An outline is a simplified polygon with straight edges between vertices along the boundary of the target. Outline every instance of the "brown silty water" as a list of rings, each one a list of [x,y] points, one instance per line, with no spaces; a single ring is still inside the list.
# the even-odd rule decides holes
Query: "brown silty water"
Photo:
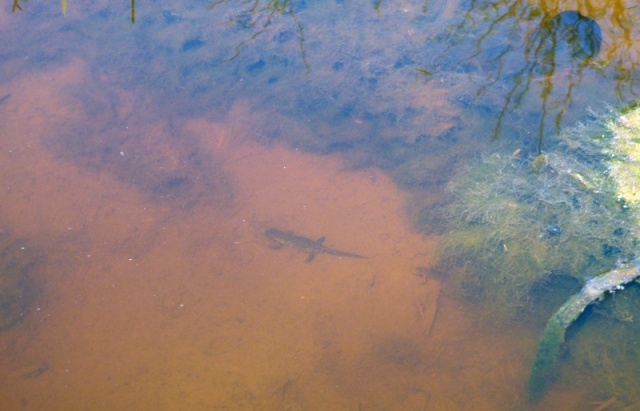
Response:
[[[265,146],[251,141],[252,132],[260,128],[261,114],[241,100],[218,122],[196,118],[180,123],[185,133],[192,133],[215,164],[226,193],[222,196],[194,195],[194,202],[172,202],[148,195],[109,168],[83,168],[65,160],[47,148],[52,124],[77,113],[64,91],[87,80],[87,66],[76,60],[50,72],[25,77],[1,92],[12,96],[2,103],[3,137],[0,165],[2,183],[1,222],[15,236],[28,239],[46,252],[47,262],[35,275],[44,292],[20,324],[0,335],[1,409],[110,409],[390,409],[506,409],[522,400],[530,359],[521,353],[535,353],[535,334],[515,324],[500,333],[478,329],[467,306],[448,296],[446,288],[428,274],[437,238],[413,234],[404,216],[406,194],[396,189],[386,176],[374,168],[350,172],[338,156],[313,156],[275,145]],[[262,232],[271,226],[286,229],[313,239],[325,236],[328,245],[371,257],[365,260],[319,255],[309,264],[297,249],[270,249]],[[165,142],[163,119],[150,116],[155,123],[144,130]],[[578,396],[562,400],[578,403]]]

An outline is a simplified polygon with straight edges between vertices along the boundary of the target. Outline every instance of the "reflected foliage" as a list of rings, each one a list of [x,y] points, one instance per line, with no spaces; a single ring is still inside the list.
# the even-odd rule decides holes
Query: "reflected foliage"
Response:
[[[603,97],[603,90],[591,83],[603,78],[615,79],[617,98],[624,101],[635,95],[637,57],[632,45],[638,36],[631,23],[638,7],[624,0],[589,1],[580,5],[578,10],[563,10],[559,4],[504,0],[476,1],[463,3],[463,15],[434,26],[434,31],[425,35],[424,45],[433,57],[426,63],[419,53],[407,54],[395,63],[410,67],[426,80],[450,81],[450,76],[458,76],[463,72],[472,77],[473,85],[465,85],[472,100],[464,104],[482,105],[500,95],[502,102],[491,115],[494,125],[491,135],[496,138],[512,131],[509,125],[517,121],[535,121],[535,147],[540,153],[544,137],[551,132],[557,133],[562,125],[577,120],[576,116],[565,119],[572,104]],[[237,42],[228,60],[235,60],[249,44],[263,37],[279,17],[289,18],[294,23],[299,55],[308,73],[313,67],[308,58],[305,24],[310,27],[316,23],[306,17],[303,25],[298,12],[308,7],[304,1],[288,0],[216,0],[209,4],[208,9],[217,10],[232,16],[228,22],[245,31],[245,38]],[[414,25],[430,24],[442,14],[437,1],[422,1],[416,5],[422,16],[414,17]],[[394,3],[377,0],[359,7],[372,8],[379,17],[391,11]],[[395,44],[385,38],[377,38],[380,46],[405,48],[405,44]],[[13,10],[21,10],[21,0],[13,0]],[[134,0],[131,1],[132,21],[135,21]],[[533,128],[527,125],[525,133],[530,133]],[[414,91],[407,91],[410,100]]]
[[[250,48],[250,43],[262,37],[280,16],[290,16],[298,30],[299,51],[307,71],[333,69],[331,82],[310,77],[309,84],[298,84],[283,92],[298,100],[295,109],[285,108],[295,118],[307,116],[313,127],[312,135],[301,133],[288,137],[292,145],[317,152],[340,151],[359,152],[357,163],[365,165],[378,165],[397,175],[405,186],[422,185],[430,178],[420,174],[430,163],[413,158],[416,152],[424,158],[423,145],[430,148],[442,141],[505,137],[509,140],[524,137],[528,141],[518,144],[524,151],[541,153],[549,136],[558,134],[561,127],[586,118],[588,105],[600,106],[603,101],[627,101],[637,98],[635,74],[638,60],[632,44],[638,33],[630,23],[638,7],[621,0],[583,3],[574,10],[563,9],[559,4],[518,1],[474,1],[463,3],[461,15],[449,17],[438,1],[420,2],[405,17],[406,30],[423,38],[420,50],[414,47],[416,37],[395,38],[391,27],[405,28],[393,12],[401,8],[394,3],[381,1],[352,6],[372,20],[371,5],[378,20],[359,26],[355,18],[352,24],[358,35],[332,38],[326,35],[305,42],[303,26],[319,36],[325,34],[318,28],[327,22],[313,20],[312,13],[305,13],[303,22],[297,12],[307,7],[302,1],[251,1],[217,0],[210,8],[234,4],[236,9],[225,9],[234,16],[230,22],[250,33],[235,48],[229,60],[237,60],[243,50],[258,54],[258,44]],[[372,127],[361,135],[352,126],[348,133],[332,131],[322,136],[323,124],[352,119],[363,119]],[[251,75],[266,73],[269,63],[263,55],[245,64]],[[386,35],[369,39],[369,29],[376,26]],[[345,54],[353,60],[320,60],[322,56],[336,57]],[[450,165],[456,155],[443,156],[439,150],[437,156]],[[420,77],[424,83],[402,88],[398,84],[408,84]],[[361,152],[375,145],[369,158]],[[335,7],[328,13],[345,11]],[[277,28],[273,40],[280,41]],[[466,154],[458,147],[458,156]],[[259,44],[266,49],[272,45]]]
[[[301,23],[296,15],[296,5],[293,0],[267,0],[265,3],[260,0],[253,0],[246,3],[246,7],[234,16],[233,21],[244,28],[251,31],[251,35],[242,41],[236,46],[234,55],[229,60],[235,59],[240,53],[243,46],[264,34],[271,25],[275,17],[281,15],[288,15],[293,21],[297,29],[300,54],[307,71],[311,70],[306,58],[304,30]],[[235,3],[238,1],[230,0],[217,0],[209,5],[208,9],[212,10],[225,3]]]
[[[539,32],[541,39],[541,51],[536,54],[541,54],[546,64],[550,66],[551,71],[555,65],[556,56],[560,54],[565,47],[570,50],[569,55],[571,59],[587,61],[598,56],[601,47],[602,39],[601,29],[595,20],[584,16],[577,11],[571,10],[561,12],[552,18],[542,22]]]
[[[549,109],[551,96],[556,82],[562,83],[563,79],[554,78],[556,70],[569,70],[573,77],[567,76],[569,82],[575,81],[578,85],[585,72],[598,56],[601,47],[602,37],[600,27],[594,20],[584,16],[577,11],[572,10],[562,12],[552,17],[543,18],[539,28],[533,32],[528,41],[524,50],[527,64],[525,71],[528,81],[540,78],[542,83],[541,93],[542,115],[539,128],[538,154],[541,150],[544,133],[544,122]],[[571,100],[572,84],[566,90],[566,95],[558,97],[561,102],[559,110],[555,113],[554,126],[559,131],[563,114]],[[510,104],[521,99],[523,94],[530,90],[530,84],[525,87],[520,88],[518,93],[508,95],[515,101],[506,100],[505,105],[506,110]]]
[[[22,7],[20,4],[20,2],[26,3],[26,0],[13,0],[12,11],[13,14],[17,11],[23,11]],[[131,20],[132,24],[135,23],[135,0],[131,0]],[[66,14],[67,8],[67,0],[61,0],[61,9],[63,14]]]
[[[631,78],[630,73],[635,73],[638,63],[637,54],[632,45],[639,35],[632,25],[639,6],[626,0],[588,1],[580,5],[578,10],[563,10],[560,4],[552,2],[520,1],[501,1],[471,1],[462,20],[436,39],[446,38],[448,45],[432,65],[422,68],[430,74],[448,66],[466,67],[484,75],[484,79],[477,89],[477,100],[481,100],[488,91],[497,85],[507,83],[508,89],[502,109],[496,120],[493,137],[499,137],[507,117],[512,113],[524,110],[530,112],[536,108],[531,106],[537,103],[540,116],[537,129],[537,150],[541,151],[543,137],[551,131],[558,133],[564,117],[575,100],[576,93],[581,93],[593,99],[601,98],[594,83],[599,78],[610,78],[616,82],[617,97],[621,100],[638,97],[634,90],[637,79]],[[607,37],[603,40],[603,28]],[[602,44],[606,39],[606,48]]]
[[[12,13],[14,13],[19,10],[20,11],[22,11],[23,10],[21,6],[20,5],[20,0],[13,0],[12,11]],[[24,3],[25,0],[23,0]]]

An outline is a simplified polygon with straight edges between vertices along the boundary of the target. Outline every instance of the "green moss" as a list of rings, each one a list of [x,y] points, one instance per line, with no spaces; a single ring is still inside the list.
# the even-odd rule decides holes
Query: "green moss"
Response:
[[[605,121],[564,131],[546,152],[521,160],[508,155],[491,154],[460,171],[450,186],[449,198],[442,207],[422,213],[423,223],[445,222],[439,249],[438,269],[463,296],[480,303],[477,312],[494,321],[513,319],[525,310],[540,284],[547,284],[555,274],[579,283],[604,271],[611,271],[620,261],[636,258],[639,248],[638,240],[640,193],[640,108],[635,108],[614,121]],[[559,286],[557,292],[565,293],[564,302],[547,323],[530,376],[529,391],[532,400],[537,401],[551,381],[584,385],[587,378],[593,393],[605,398],[615,395],[630,403],[638,402],[637,395],[622,394],[633,392],[640,363],[640,348],[636,343],[640,330],[634,319],[640,318],[640,307],[637,303],[638,286],[632,284],[630,293],[623,293],[624,298],[612,299],[592,310],[600,315],[599,325],[588,321],[589,338],[571,339],[572,333],[581,332],[584,325],[582,311],[593,299],[583,293],[574,294]],[[570,344],[576,347],[571,356],[572,367],[555,367],[568,328]],[[545,286],[550,293],[556,292],[553,287]]]
[[[488,155],[460,171],[450,187],[449,199],[441,208],[424,215],[424,224],[432,224],[436,221],[446,222],[439,250],[438,272],[444,273],[462,294],[486,308],[489,317],[500,321],[517,316],[529,303],[532,288],[551,274],[559,273],[583,280],[615,266],[617,260],[633,258],[637,247],[636,216],[621,199],[609,165],[602,162],[613,139],[612,135],[584,128],[567,130],[547,153],[533,155],[527,162],[501,154]]]
[[[547,165],[547,161],[545,156],[541,154],[539,154],[532,159],[530,163],[531,168],[533,172],[537,174],[538,173]]]

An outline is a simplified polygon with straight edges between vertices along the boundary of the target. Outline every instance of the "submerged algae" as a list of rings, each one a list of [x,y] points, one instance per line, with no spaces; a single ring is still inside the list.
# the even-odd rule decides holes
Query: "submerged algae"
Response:
[[[468,166],[450,185],[450,198],[446,205],[437,210],[425,210],[422,221],[429,224],[436,219],[446,221],[438,267],[466,295],[480,302],[488,309],[490,319],[522,319],[523,308],[530,304],[535,287],[554,275],[571,277],[585,284],[581,291],[568,298],[547,323],[532,370],[529,386],[530,397],[535,401],[543,395],[549,378],[555,371],[555,364],[568,327],[579,317],[587,305],[602,298],[638,276],[638,209],[640,198],[636,185],[640,182],[640,109],[634,109],[617,118],[612,115],[607,119],[563,131],[545,153],[528,156],[526,160],[514,155],[487,155],[477,164]],[[528,310],[540,320],[549,318],[539,313],[549,308],[537,307],[541,310]],[[615,269],[621,262],[634,260],[633,264]],[[593,277],[595,273],[606,271],[605,275]]]
[[[612,270],[607,273],[588,280],[580,292],[570,297],[560,309],[554,313],[548,322],[541,339],[529,380],[529,395],[531,400],[536,401],[543,395],[550,375],[554,370],[557,357],[567,329],[576,320],[589,304],[604,298],[606,294],[623,289],[625,285],[640,276],[640,259],[636,259],[626,267]],[[636,191],[636,187],[640,181],[638,171],[638,160],[640,160],[640,148],[637,141],[640,136],[640,111],[636,108],[609,125],[613,133],[613,137],[604,151],[607,156],[608,174],[613,180],[617,194],[617,201],[630,211],[634,217],[638,217],[638,203],[640,199]],[[625,312],[624,322],[634,318]]]
[[[544,165],[534,170],[529,162],[503,155],[495,154],[484,157],[480,163],[466,168],[450,186],[449,201],[439,209],[422,215],[424,223],[432,224],[435,218],[444,222],[445,231],[439,252],[438,271],[444,273],[467,296],[488,308],[490,318],[501,320],[518,317],[530,305],[532,288],[552,274],[568,275],[583,280],[595,272],[607,270],[615,265],[616,260],[632,258],[637,243],[633,217],[619,202],[613,185],[607,183],[606,166],[587,160],[585,152],[577,159],[574,148],[557,144],[555,153],[544,154]],[[588,187],[604,187],[595,190]]]

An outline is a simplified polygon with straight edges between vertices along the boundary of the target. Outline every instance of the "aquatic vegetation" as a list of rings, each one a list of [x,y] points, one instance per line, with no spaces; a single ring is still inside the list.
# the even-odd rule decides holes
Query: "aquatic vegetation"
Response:
[[[624,194],[624,187],[634,188],[620,176],[621,170],[632,170],[621,153],[614,148],[624,134],[614,133],[603,124],[595,123],[565,131],[548,151],[539,155],[531,154],[527,159],[496,153],[484,156],[480,161],[463,168],[451,184],[448,201],[437,209],[424,209],[421,224],[441,226],[445,231],[441,248],[440,271],[447,274],[469,297],[487,303],[504,318],[516,316],[519,308],[526,306],[532,286],[552,273],[569,275],[581,280],[615,267],[616,261],[633,258],[637,250],[637,216],[628,209],[635,200],[634,193]],[[618,124],[626,124],[622,118]]]
[[[557,374],[556,361],[567,330],[591,302],[597,301],[631,281],[638,275],[637,261],[626,267],[623,262],[638,258],[639,212],[640,198],[638,194],[640,151],[640,109],[634,108],[617,118],[610,115],[603,120],[565,130],[545,153],[520,158],[521,152],[508,155],[494,153],[464,168],[450,186],[449,198],[445,205],[435,209],[425,209],[422,215],[424,225],[439,221],[443,233],[438,271],[472,301],[481,302],[492,321],[525,318],[524,308],[529,307],[536,288],[554,274],[571,277],[585,285],[581,291],[569,297],[548,321],[532,370],[529,390],[532,398],[537,400],[544,393],[548,380]],[[620,322],[635,317],[627,311],[612,314]],[[547,286],[548,292],[567,293],[565,289],[554,290]]]

